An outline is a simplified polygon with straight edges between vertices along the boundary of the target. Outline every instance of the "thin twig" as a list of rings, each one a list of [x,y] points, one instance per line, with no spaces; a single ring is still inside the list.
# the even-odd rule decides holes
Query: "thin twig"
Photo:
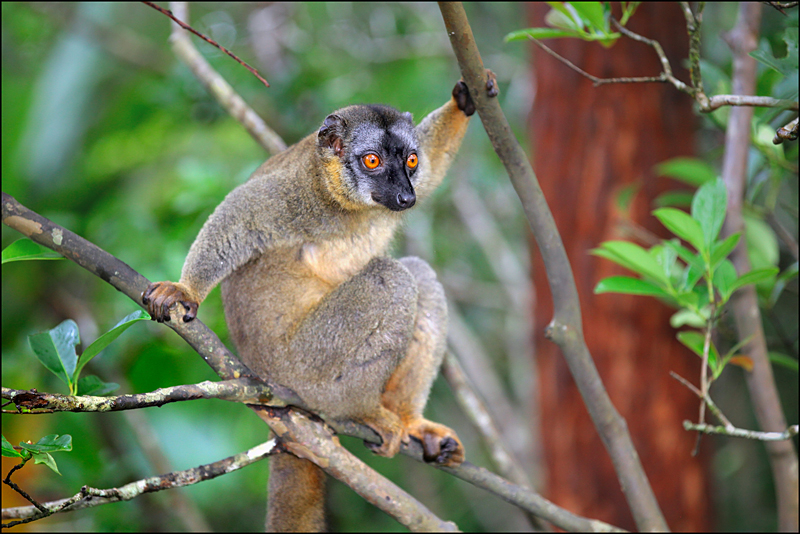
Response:
[[[43,514],[49,515],[50,513],[45,506],[41,504],[34,499],[26,492],[15,483],[11,479],[12,474],[23,467],[32,457],[28,457],[26,458],[22,458],[20,463],[13,466],[3,481],[3,483],[10,487],[28,501],[32,503],[33,507],[38,510]]]
[[[798,434],[798,425],[792,425],[782,432],[765,432],[742,429],[733,427],[731,428],[720,426],[716,426],[705,424],[694,424],[690,421],[686,420],[682,423],[686,430],[695,431],[706,434],[714,434],[745,438],[762,441],[782,441],[790,439]]]
[[[269,153],[273,155],[285,150],[287,146],[281,137],[270,127],[266,123],[210,64],[197,49],[194,45],[190,36],[178,24],[173,24],[170,38],[173,51],[189,68],[198,80],[205,86],[207,90],[227,112],[231,116],[238,121],[253,138]],[[170,4],[176,14],[185,20],[189,19],[187,2],[174,2]]]
[[[700,67],[700,29],[702,22],[702,6],[699,6],[697,16],[692,12],[691,7],[688,2],[679,2],[686,20],[686,28],[689,35],[689,58],[691,85],[690,93],[700,105],[700,109],[706,109],[708,102],[704,90]]]
[[[709,98],[704,92],[700,70],[700,28],[702,20],[701,10],[695,16],[687,2],[680,2],[687,21],[687,28],[690,38],[689,59],[692,84],[688,85],[674,76],[670,63],[659,42],[640,35],[622,26],[615,18],[611,17],[611,21],[620,32],[631,39],[644,43],[652,47],[656,53],[662,66],[662,72],[658,76],[634,77],[600,78],[586,72],[535,38],[527,37],[546,52],[570,68],[593,82],[594,86],[616,83],[648,83],[655,82],[672,84],[678,90],[690,95],[697,102],[701,112],[708,113],[725,106],[770,107],[797,111],[800,107],[797,101],[767,97],[740,95],[716,95]],[[784,131],[779,130],[775,139],[778,140]],[[772,141],[778,145],[780,141]]]
[[[711,339],[713,324],[716,313],[716,302],[713,284],[710,276],[706,276],[707,285],[707,289],[710,296],[710,308],[709,317],[706,322],[703,351],[701,366],[701,373],[700,380],[701,386],[700,393],[701,391],[698,424],[704,424],[706,401],[708,397],[710,382],[708,376],[708,363],[711,344]],[[699,447],[702,434],[698,434],[692,456],[696,456],[699,451]]]
[[[3,524],[4,528],[36,520],[61,511],[73,511],[109,503],[130,500],[143,494],[195,484],[207,480],[238,470],[277,452],[276,441],[272,439],[248,450],[222,460],[192,468],[136,481],[117,488],[99,489],[84,486],[79,493],[68,499],[63,499],[42,504],[44,512],[33,506],[27,506],[2,509],[2,519],[22,519],[8,524]]]
[[[663,74],[658,76],[650,77],[630,77],[608,78],[600,78],[590,74],[580,68],[565,58],[548,47],[538,39],[530,37],[528,38],[549,54],[563,63],[573,70],[592,81],[596,86],[613,83],[632,83],[655,82],[664,82],[668,81]]]
[[[736,95],[713,95],[708,101],[708,105],[700,110],[704,112],[709,112],[718,109],[723,106],[738,106],[761,107],[779,108],[797,111],[800,109],[800,105],[797,101],[760,96]]]
[[[699,389],[681,376],[671,371],[670,375],[689,389],[699,398],[707,403],[709,409],[715,417],[727,427],[730,428],[735,428],[727,418],[708,395],[704,397]]]
[[[691,94],[691,89],[683,82],[675,78],[669,61],[659,42],[655,40],[647,38],[636,33],[623,26],[612,16],[611,21],[621,33],[634,40],[645,43],[653,48],[657,55],[662,66],[662,72],[661,76],[667,81],[671,83],[680,90]]]
[[[190,32],[216,47],[228,55],[247,69],[263,83],[266,87],[270,87],[269,83],[252,67],[230,51],[212,39],[197,31],[187,24],[176,18],[170,10],[164,9],[152,2],[147,1],[143,1],[143,3],[164,14],[184,29]]]

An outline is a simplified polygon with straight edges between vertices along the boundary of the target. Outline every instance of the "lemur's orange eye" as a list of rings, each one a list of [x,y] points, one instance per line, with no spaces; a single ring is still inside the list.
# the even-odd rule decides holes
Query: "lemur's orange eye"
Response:
[[[418,159],[417,155],[412,153],[408,156],[407,161],[407,166],[412,169],[416,167],[418,163]]]
[[[375,154],[370,153],[362,157],[362,162],[368,169],[372,170],[376,168],[380,165],[381,161],[380,157]]]

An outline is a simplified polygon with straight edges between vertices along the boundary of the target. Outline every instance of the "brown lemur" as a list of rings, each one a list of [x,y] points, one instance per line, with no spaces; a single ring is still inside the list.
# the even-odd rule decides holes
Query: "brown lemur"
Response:
[[[141,296],[154,320],[170,321],[170,312],[188,322],[196,316],[198,305],[220,281],[227,324],[240,357],[251,370],[295,391],[309,408],[329,419],[358,421],[376,430],[383,442],[372,450],[390,458],[411,438],[422,443],[425,460],[452,466],[463,462],[464,450],[454,430],[423,418],[423,410],[446,348],[447,307],[444,292],[432,268],[416,256],[394,260],[384,255],[403,212],[439,186],[459,147],[475,107],[464,82],[457,82],[450,100],[414,127],[411,115],[381,105],[359,105],[342,108],[326,118],[319,130],[266,161],[244,184],[233,190],[209,217],[189,251],[179,283],[155,282]],[[320,530],[324,528],[324,473],[310,462],[282,452],[270,460],[268,530]],[[498,87],[491,71],[487,71],[487,95],[496,96]]]

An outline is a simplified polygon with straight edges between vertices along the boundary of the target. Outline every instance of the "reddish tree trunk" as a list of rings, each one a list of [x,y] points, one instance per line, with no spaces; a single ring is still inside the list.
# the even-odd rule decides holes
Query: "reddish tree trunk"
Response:
[[[675,184],[654,175],[653,166],[671,157],[692,154],[695,122],[690,98],[667,84],[620,84],[597,86],[533,45],[536,98],[530,124],[535,170],[553,212],[573,268],[581,300],[586,341],[614,405],[625,418],[653,489],[671,529],[701,531],[710,528],[708,482],[704,456],[691,457],[696,435],[684,431],[681,421],[698,417],[698,399],[668,375],[672,370],[697,384],[700,360],[677,342],[668,320],[674,311],[649,297],[592,294],[599,279],[615,274],[628,274],[608,261],[589,254],[589,250],[610,239],[633,239],[620,230],[624,218],[615,199],[620,190],[635,183],[641,188],[629,210],[633,222],[662,237],[667,234],[651,214],[653,198]],[[533,257],[534,279],[539,295],[536,305],[536,342],[540,384],[543,446],[548,498],[572,511],[630,529],[635,527],[611,463],[584,406],[567,367],[556,346],[544,339],[543,330],[552,317],[552,303],[538,250]],[[597,77],[646,76],[659,74],[661,68],[653,49],[624,37],[612,49],[574,39],[551,39],[546,44],[581,68]],[[660,41],[678,77],[688,82],[688,73],[680,66],[687,53],[686,23],[677,4],[643,3],[628,26],[635,32]],[[531,26],[543,27],[547,5],[531,5]]]

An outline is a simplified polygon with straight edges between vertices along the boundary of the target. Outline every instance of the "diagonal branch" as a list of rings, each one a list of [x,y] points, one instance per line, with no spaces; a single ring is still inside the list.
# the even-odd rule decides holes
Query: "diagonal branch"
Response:
[[[174,386],[140,394],[111,396],[72,396],[28,390],[18,390],[2,387],[2,398],[7,399],[15,404],[17,410],[4,410],[3,413],[24,414],[36,414],[60,412],[107,412],[136,409],[148,407],[159,407],[169,403],[197,399],[216,399],[253,404],[265,403],[275,406],[285,406],[284,402],[274,397],[270,388],[261,382],[246,378],[215,382],[207,381],[196,384]]]
[[[158,11],[171,19],[175,23],[183,29],[190,32],[216,47],[232,58],[243,66],[248,70],[267,87],[270,87],[269,83],[252,67],[230,51],[212,39],[195,30],[195,29],[175,17],[172,12],[161,7],[152,2],[147,1],[143,1],[143,3]]]
[[[95,245],[23,206],[8,194],[2,193],[2,222],[40,244],[56,251],[107,282],[140,305],[141,293],[150,282],[127,265]],[[573,531],[621,531],[618,528],[603,522],[580,517],[548,501],[535,492],[515,485],[484,469],[466,462],[457,468],[440,468],[445,471],[489,492],[562,528]],[[279,399],[288,405],[304,407],[303,401],[289,389],[259,378],[230,353],[215,334],[196,318],[190,323],[164,323],[175,331],[225,380],[243,377],[268,384],[275,400]],[[325,457],[322,452],[317,452],[318,465],[329,474],[342,480],[349,475],[347,471],[350,459],[338,452],[331,458]],[[356,437],[374,443],[380,443],[380,438],[369,427],[351,422],[330,424],[339,433]],[[303,433],[322,432],[320,423],[300,414],[291,420],[294,427],[303,427]],[[402,453],[424,463],[421,444],[413,441],[401,447]],[[265,406],[248,405],[269,423],[274,424],[273,430],[280,434],[286,432],[276,420],[265,416]],[[383,498],[392,500],[400,489],[390,483]],[[301,447],[298,441],[294,453]],[[283,438],[287,440],[292,437],[287,434]],[[379,477],[371,470],[372,477]]]
[[[520,199],[543,258],[553,296],[555,314],[547,332],[548,337],[559,345],[595,425],[611,458],[639,530],[666,530],[667,526],[630,437],[625,420],[619,415],[608,396],[583,338],[580,304],[571,267],[551,213],[525,153],[514,136],[497,99],[488,97],[485,90],[486,72],[462,4],[441,2],[439,6],[465,82],[469,89],[484,127],[494,148],[505,167]]]
[[[132,482],[118,488],[98,489],[84,486],[79,493],[70,498],[46,503],[39,505],[46,511],[42,512],[36,505],[2,509],[2,519],[16,519],[21,520],[2,525],[4,528],[37,520],[62,511],[73,511],[110,503],[130,500],[143,494],[190,485],[202,481],[209,480],[245,467],[279,451],[273,439],[243,452],[216,462],[181,471],[166,474]]]
[[[196,48],[192,42],[187,31],[177,24],[173,24],[171,38],[173,51],[188,67],[209,92],[230,115],[237,120],[254,139],[268,152],[273,155],[286,149],[286,144],[277,133],[268,126],[264,121],[208,62]],[[188,21],[188,8],[186,2],[173,2],[171,6],[178,17]]]

